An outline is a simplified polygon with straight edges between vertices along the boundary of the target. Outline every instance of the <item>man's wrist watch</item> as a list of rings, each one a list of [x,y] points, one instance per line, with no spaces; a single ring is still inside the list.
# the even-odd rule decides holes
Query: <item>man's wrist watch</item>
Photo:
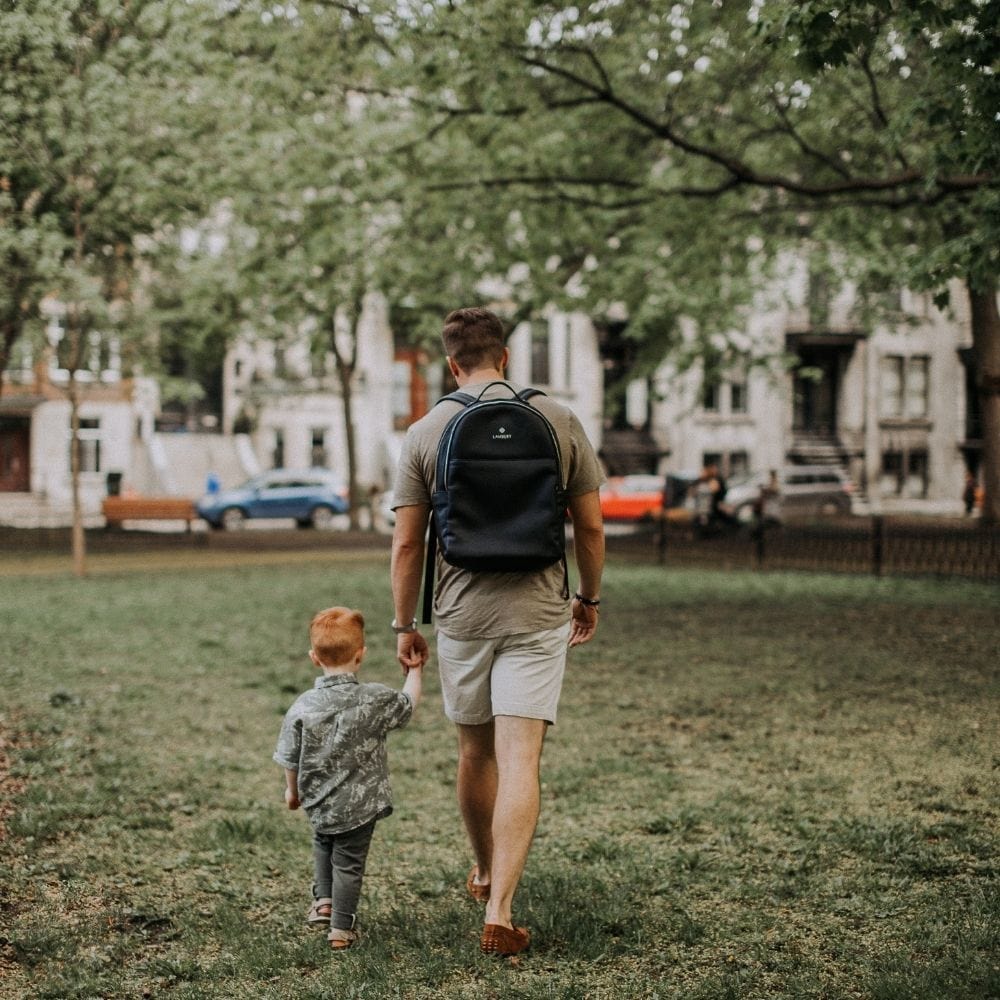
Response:
[[[418,628],[417,618],[413,618],[411,622],[407,624],[399,624],[394,618],[390,627],[396,635],[416,632]]]

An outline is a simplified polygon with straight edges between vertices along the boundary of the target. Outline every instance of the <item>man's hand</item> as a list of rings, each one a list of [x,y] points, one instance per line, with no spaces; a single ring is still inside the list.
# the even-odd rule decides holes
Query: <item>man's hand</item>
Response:
[[[291,789],[286,787],[285,792],[285,800],[287,805],[290,810],[297,810],[300,806],[300,801],[296,792]]]
[[[429,647],[426,640],[418,630],[412,632],[400,633],[397,637],[397,659],[403,669],[404,673],[408,673],[411,668],[422,668],[426,663],[429,657]]]
[[[568,645],[571,647],[585,643],[592,639],[596,631],[599,615],[597,606],[587,606],[574,597],[571,607],[571,630]]]

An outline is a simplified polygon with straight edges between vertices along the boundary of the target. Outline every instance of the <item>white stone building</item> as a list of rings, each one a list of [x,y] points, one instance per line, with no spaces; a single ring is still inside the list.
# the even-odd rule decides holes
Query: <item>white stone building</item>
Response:
[[[3,391],[0,395],[0,523],[68,523],[72,492],[70,467],[71,407],[68,392],[70,373],[62,363],[63,332],[57,310],[50,308],[47,342],[40,350],[26,341],[18,343],[3,380]],[[108,489],[109,477],[119,487],[134,465],[134,443],[151,435],[159,394],[154,380],[123,377],[117,340],[95,333],[88,342],[84,367],[75,373],[79,417],[81,505],[88,516],[97,514]]]
[[[348,473],[343,400],[332,353],[318,358],[310,352],[308,334],[299,341],[277,348],[272,341],[244,339],[230,351],[225,364],[223,430],[247,430],[262,467],[305,467],[313,464],[333,469],[346,480]],[[447,391],[445,362],[421,350],[395,347],[384,301],[375,294],[366,298],[358,330],[358,350],[352,404],[357,452],[357,477],[362,493],[390,487],[401,439],[407,427]],[[602,373],[596,330],[586,316],[555,314],[543,321],[522,324],[511,336],[511,379],[544,387],[549,394],[573,408],[594,440],[599,440],[601,423]],[[350,343],[343,343],[344,354],[349,353]]]
[[[787,287],[760,302],[745,327],[731,337],[745,349],[744,359],[708,376],[700,365],[683,372],[666,362],[649,378],[636,379],[620,334],[625,322],[601,327],[582,314],[552,313],[517,328],[511,336],[510,378],[537,386],[575,410],[611,473],[693,471],[715,461],[727,476],[793,463],[834,462],[844,465],[859,488],[860,509],[958,511],[966,468],[977,469],[981,446],[972,381],[969,320],[961,287],[953,290],[954,313],[942,313],[926,297],[903,292],[890,316],[866,327],[849,287],[827,301],[802,265],[789,270]],[[123,379],[116,345],[95,339],[87,371],[80,373],[84,511],[95,516],[113,478],[127,492],[199,496],[210,471],[228,487],[265,468],[325,466],[348,478],[344,410],[331,356],[313,356],[307,335],[281,347],[268,340],[240,340],[225,361],[221,434],[157,434],[158,395],[152,379]],[[0,403],[0,523],[17,523],[10,511],[45,510],[65,524],[70,494],[68,372],[59,367],[58,328],[52,325],[49,346],[35,359],[23,350],[6,376]],[[389,487],[404,429],[448,389],[444,359],[422,350],[395,346],[382,297],[370,295],[361,316],[353,397],[358,483],[364,493]],[[608,397],[624,399],[623,406],[605,407]]]
[[[977,469],[981,447],[974,394],[971,389],[971,332],[963,288],[952,288],[953,313],[946,314],[934,306],[929,296],[902,291],[884,317],[866,326],[852,288],[847,287],[831,298],[819,295],[804,266],[793,268],[783,294],[762,305],[733,339],[745,348],[746,362],[731,365],[714,378],[700,365],[683,373],[664,363],[652,379],[632,387],[629,421],[634,430],[645,430],[658,445],[658,470],[690,471],[715,462],[729,476],[795,463],[836,462],[848,471],[868,506],[878,510],[959,511],[966,468]]]

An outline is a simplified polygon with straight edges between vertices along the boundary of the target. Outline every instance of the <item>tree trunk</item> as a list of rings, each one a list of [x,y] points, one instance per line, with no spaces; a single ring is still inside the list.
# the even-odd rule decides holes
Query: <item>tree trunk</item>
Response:
[[[71,408],[70,415],[71,434],[70,439],[70,460],[72,507],[71,550],[74,576],[83,578],[86,574],[86,547],[80,490],[80,464],[79,415],[78,387],[75,376],[75,368],[70,367],[68,393]]]
[[[354,295],[349,303],[343,307],[349,328],[350,341],[347,351],[338,343],[336,329],[336,313],[330,317],[330,344],[335,358],[342,397],[347,458],[349,509],[349,523],[352,530],[357,530],[360,526],[361,498],[359,494],[357,471],[357,448],[355,428],[353,417],[353,396],[354,376],[357,368],[359,325],[362,309],[363,296],[359,293]]]
[[[355,428],[353,417],[353,369],[346,365],[337,365],[340,377],[344,417],[345,440],[347,453],[349,508],[349,521],[351,529],[355,530],[360,527],[360,498],[358,494],[357,471],[357,450]]]
[[[81,578],[86,575],[86,542],[83,525],[83,515],[80,491],[79,390],[76,374],[82,365],[84,340],[83,315],[79,303],[75,302],[67,309],[67,334],[70,338],[68,395],[71,407],[71,473],[72,517],[71,546],[74,574]],[[81,272],[84,253],[84,233],[81,198],[77,196],[74,205],[74,263],[77,277]]]
[[[2,397],[4,384],[4,377],[7,371],[16,338],[16,334],[12,326],[9,328],[5,326],[2,330],[2,336],[0,336],[0,397]]]
[[[981,408],[982,444],[981,478],[984,494],[982,515],[985,522],[1000,525],[1000,312],[997,301],[996,281],[985,285],[968,285],[970,305],[973,346],[976,368],[976,381]]]

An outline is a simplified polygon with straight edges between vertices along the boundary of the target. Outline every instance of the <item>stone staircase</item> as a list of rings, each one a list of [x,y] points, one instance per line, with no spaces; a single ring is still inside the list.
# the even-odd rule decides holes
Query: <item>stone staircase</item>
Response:
[[[655,472],[661,452],[649,431],[628,428],[604,430],[599,454],[609,475],[618,476],[633,474],[646,474]]]
[[[142,487],[138,492],[197,498],[205,493],[207,476],[211,473],[218,477],[222,490],[238,486],[260,470],[246,435],[226,436],[215,434],[181,433],[161,433],[153,435],[146,450],[146,475],[150,485]]]
[[[27,529],[50,528],[63,528],[72,524],[72,506],[69,501],[55,502],[31,493],[0,493],[0,526]],[[105,525],[99,506],[84,502],[83,507],[83,523],[85,528],[96,528]]]
[[[217,476],[223,489],[237,486],[261,470],[246,435],[226,436],[215,434],[154,434],[149,442],[136,442],[124,483],[126,490],[149,496],[175,496],[197,499],[205,493],[207,475],[211,471]],[[68,500],[52,500],[42,494],[25,493],[0,493],[0,525],[16,528],[58,528],[72,524],[72,506]],[[104,526],[101,504],[105,492],[102,484],[98,491],[91,484],[82,496],[84,526],[89,529]]]
[[[791,446],[787,452],[788,461],[792,464],[807,465],[835,465],[846,469],[848,464],[848,453],[836,435],[814,434],[795,432]]]

